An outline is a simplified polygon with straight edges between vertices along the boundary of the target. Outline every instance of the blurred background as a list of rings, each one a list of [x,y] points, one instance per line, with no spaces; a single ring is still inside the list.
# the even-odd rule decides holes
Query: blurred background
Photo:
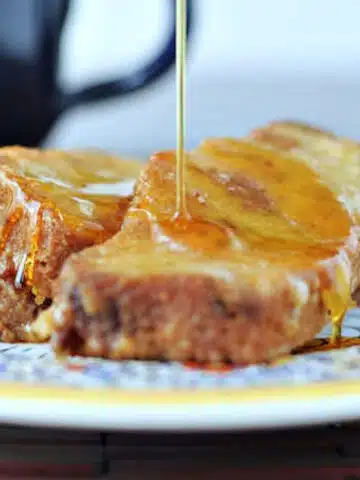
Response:
[[[240,136],[253,127],[273,119],[299,119],[332,129],[337,133],[360,138],[360,2],[355,0],[225,0],[192,0],[195,10],[193,32],[189,45],[187,125],[187,146],[192,147],[208,136]],[[84,85],[134,70],[159,50],[167,31],[169,19],[166,10],[167,0],[74,0],[71,5],[61,42],[58,76],[62,88],[72,91]],[[44,141],[44,145],[63,148],[82,147],[101,147],[126,155],[145,156],[155,150],[175,147],[175,72],[171,70],[154,84],[134,94],[68,110],[61,116]],[[19,0],[25,4],[32,0]]]

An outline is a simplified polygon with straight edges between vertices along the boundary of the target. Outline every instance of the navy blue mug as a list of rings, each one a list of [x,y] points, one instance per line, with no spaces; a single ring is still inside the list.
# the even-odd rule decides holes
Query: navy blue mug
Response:
[[[168,0],[169,18],[169,34],[161,50],[155,58],[134,73],[109,80],[105,82],[85,87],[74,93],[65,93],[59,86],[57,79],[57,71],[61,38],[71,2],[70,0],[1,0],[0,27],[0,145],[20,144],[26,146],[36,146],[40,144],[60,115],[71,107],[129,94],[149,85],[170,69],[175,64],[176,45],[175,0]],[[188,0],[188,36],[192,30],[193,18],[192,1]]]

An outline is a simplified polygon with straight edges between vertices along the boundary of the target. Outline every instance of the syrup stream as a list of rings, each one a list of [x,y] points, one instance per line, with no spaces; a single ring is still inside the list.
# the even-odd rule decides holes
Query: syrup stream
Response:
[[[177,0],[176,7],[176,69],[177,91],[177,161],[176,190],[176,211],[174,219],[183,218],[189,218],[186,205],[186,186],[185,181],[186,165],[186,161],[184,149],[185,137],[185,86],[186,64],[186,51],[187,9],[186,0]]]

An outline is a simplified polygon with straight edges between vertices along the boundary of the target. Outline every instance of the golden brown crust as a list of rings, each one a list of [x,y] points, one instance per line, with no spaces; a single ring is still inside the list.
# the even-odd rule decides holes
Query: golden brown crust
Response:
[[[324,326],[325,308],[319,291],[314,281],[311,285],[308,302],[299,308],[297,294],[291,284],[280,278],[276,288],[266,293],[245,284],[238,287],[210,276],[200,275],[158,275],[140,279],[130,280],[108,275],[95,274],[90,278],[87,271],[76,270],[76,264],[68,265],[61,285],[62,301],[57,303],[54,319],[60,321],[53,339],[54,346],[63,353],[119,359],[124,358],[159,359],[216,363],[230,361],[240,364],[264,361],[290,351],[294,347],[313,337]]]
[[[133,182],[140,169],[140,163],[125,161],[100,153],[69,153],[57,151],[42,151],[17,147],[0,148],[0,281],[6,282],[7,288],[3,287],[0,296],[7,309],[1,309],[0,340],[23,340],[28,337],[22,326],[32,322],[37,313],[39,304],[52,297],[52,286],[65,260],[70,254],[106,240],[119,230],[131,197],[131,191],[106,193],[106,188],[115,186],[122,180]],[[94,187],[98,188],[98,193],[90,191]],[[16,305],[16,296],[18,292],[18,305]],[[16,311],[16,318],[11,312]]]
[[[314,337],[329,320],[328,309],[345,308],[350,292],[350,283],[355,289],[357,282],[353,271],[359,258],[358,225],[354,200],[356,192],[347,193],[333,164],[328,170],[325,163],[334,161],[334,151],[316,153],[319,142],[332,137],[310,128],[289,124],[286,147],[276,135],[275,154],[269,151],[268,138],[262,146],[258,136],[247,141],[214,139],[190,155],[187,199],[191,213],[208,223],[210,231],[214,221],[223,226],[229,237],[229,245],[223,249],[198,251],[199,242],[164,229],[162,221],[173,213],[175,204],[174,157],[167,152],[155,156],[139,179],[135,198],[125,220],[122,232],[103,245],[74,256],[67,262],[59,279],[53,313],[55,332],[52,343],[57,352],[115,358],[135,358],[209,362],[233,361],[240,364],[264,361],[285,353]],[[280,153],[296,146],[296,159]],[[298,140],[305,128],[306,139]],[[204,243],[211,245],[210,232]],[[352,165],[347,162],[345,176]],[[342,153],[335,160],[343,162]],[[313,169],[311,157],[316,165]]]

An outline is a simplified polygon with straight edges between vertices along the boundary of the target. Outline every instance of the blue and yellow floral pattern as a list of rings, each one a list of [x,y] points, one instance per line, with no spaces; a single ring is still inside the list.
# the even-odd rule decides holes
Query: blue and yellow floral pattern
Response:
[[[16,382],[21,384],[74,387],[82,389],[101,388],[112,388],[124,390],[156,390],[219,389],[227,388],[239,389],[263,386],[286,386],[318,383],[323,382],[360,379],[360,347],[354,347],[343,350],[300,355],[278,362],[273,365],[257,365],[241,368],[227,369],[220,371],[202,370],[177,363],[130,361],[117,362],[94,359],[73,358],[61,362],[55,359],[48,345],[18,345],[0,344],[0,382]],[[344,334],[348,336],[360,336],[360,310],[350,312],[346,320]]]

